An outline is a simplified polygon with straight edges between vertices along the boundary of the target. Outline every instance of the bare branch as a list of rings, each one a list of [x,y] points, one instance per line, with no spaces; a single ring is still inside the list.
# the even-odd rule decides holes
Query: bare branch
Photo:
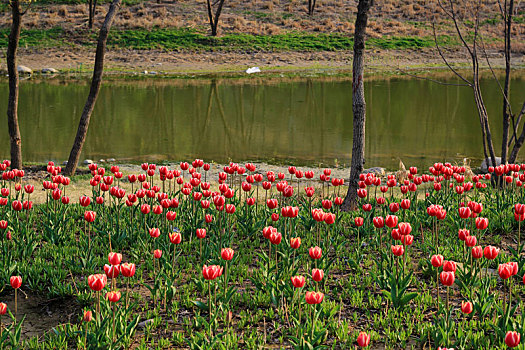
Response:
[[[457,76],[467,84],[469,85],[467,86],[472,86],[472,83],[464,77],[451,66],[448,61],[443,54],[439,45],[437,37],[434,23],[432,23],[434,41],[436,45],[436,49],[437,49],[439,54],[449,69]]]

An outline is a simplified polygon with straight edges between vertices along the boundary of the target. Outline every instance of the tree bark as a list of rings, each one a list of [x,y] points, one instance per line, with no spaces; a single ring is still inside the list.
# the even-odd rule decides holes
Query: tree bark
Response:
[[[64,172],[66,176],[71,176],[75,173],[86,137],[90,120],[100,89],[103,75],[104,59],[108,35],[119,7],[120,7],[122,0],[113,0],[100,31],[96,52],[94,70],[89,94],[81,116],[76,136],[68,161],[66,168]]]
[[[12,11],[12,23],[8,41],[7,56],[7,64],[9,79],[9,90],[7,114],[10,139],[11,169],[22,169],[22,164],[21,137],[18,121],[18,108],[19,86],[19,77],[17,67],[17,52],[21,29],[21,21],[22,15],[20,9],[20,5],[18,0],[12,0],[10,3]]]
[[[512,19],[514,0],[510,0],[508,12],[505,17],[505,29],[504,33],[505,45],[504,53],[505,57],[505,80],[503,90],[503,124],[502,151],[501,156],[502,164],[507,164],[509,130],[510,112],[510,86],[511,64],[511,33]],[[508,11],[506,7],[504,11]]]
[[[212,6],[211,0],[207,0],[207,12],[210,25],[211,29],[211,35],[213,36],[217,36],[217,31],[219,18],[224,4],[225,0],[217,0]],[[213,5],[218,3],[218,5],[214,16],[213,11]]]
[[[366,104],[364,92],[364,83],[363,79],[364,69],[364,61],[365,39],[369,8],[373,5],[373,0],[359,0],[358,9],[355,26],[354,43],[353,71],[352,92],[353,103],[352,107],[353,113],[353,142],[351,167],[348,192],[342,205],[342,211],[355,210],[357,207],[357,192],[359,176],[363,169],[365,161],[365,135],[366,113]]]

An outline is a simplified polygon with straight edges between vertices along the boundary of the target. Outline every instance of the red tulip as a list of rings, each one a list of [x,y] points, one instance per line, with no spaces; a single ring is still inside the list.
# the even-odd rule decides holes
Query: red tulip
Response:
[[[319,222],[324,221],[325,212],[321,209],[312,209],[312,217],[313,217],[315,221]]]
[[[450,286],[454,283],[455,277],[455,276],[454,272],[450,272],[444,271],[440,273],[440,280],[442,284],[446,286]]]
[[[391,247],[392,253],[396,256],[400,256],[404,254],[404,246],[402,245],[392,245]]]
[[[476,237],[474,236],[467,236],[465,240],[465,243],[467,247],[474,247],[476,245],[477,241]]]
[[[383,228],[384,226],[384,218],[382,217],[374,217],[373,219],[373,223],[376,228]]]
[[[501,279],[507,279],[513,275],[513,266],[507,263],[502,263],[504,264],[500,264],[498,268],[498,273]]]
[[[472,303],[468,301],[466,302],[463,301],[461,304],[461,310],[464,314],[468,314],[472,313],[473,309],[473,307]]]
[[[22,283],[22,277],[20,276],[11,276],[10,279],[10,283],[12,287],[12,288],[17,289],[21,287]]]
[[[162,256],[162,250],[158,249],[154,250],[154,258],[156,259],[160,259]]]
[[[107,277],[110,278],[117,278],[120,273],[120,265],[111,265],[105,264],[104,267],[104,271]]]
[[[122,254],[113,252],[110,252],[108,256],[108,260],[111,265],[118,265],[121,263],[122,259]]]
[[[332,201],[328,200],[323,200],[322,203],[322,207],[327,210],[331,208],[332,206]]]
[[[153,238],[158,238],[160,235],[160,229],[158,228],[150,228],[149,231],[149,235]]]
[[[292,284],[295,288],[301,288],[304,286],[305,282],[305,278],[302,276],[294,276],[290,278],[292,279],[291,280]]]
[[[489,245],[484,248],[484,256],[489,260],[493,260],[497,257],[499,253],[499,249],[495,247]]]
[[[279,217],[279,214],[275,213],[272,213],[271,218],[273,222],[274,220],[274,222],[278,221]]]
[[[467,229],[459,229],[458,234],[458,238],[463,241],[467,240],[466,239],[470,234],[469,230]]]
[[[400,204],[398,203],[390,203],[389,208],[389,209],[392,213],[396,213],[400,208]]]
[[[359,347],[368,347],[370,343],[370,335],[365,332],[361,331],[358,336],[357,341]]]
[[[281,233],[276,231],[272,231],[270,234],[269,239],[272,244],[277,245],[281,243],[282,237]]]
[[[324,222],[329,225],[334,223],[335,221],[335,214],[331,213],[325,213],[324,218]]]
[[[108,300],[109,301],[115,303],[119,301],[121,297],[121,293],[118,291],[111,291],[107,293],[106,292],[106,297]]]
[[[305,299],[308,304],[319,304],[323,301],[324,297],[324,294],[320,292],[316,292],[308,291],[307,293],[306,291]]]
[[[411,224],[406,222],[402,222],[398,224],[399,232],[402,235],[407,235],[411,233],[412,229]]]
[[[92,311],[84,311],[83,320],[85,322],[91,322],[92,318]]]
[[[309,248],[309,254],[312,259],[320,259],[322,256],[322,250],[320,247],[316,246],[317,247],[313,247]]]
[[[456,262],[452,261],[444,261],[443,266],[443,270],[446,272],[451,272],[455,273],[457,269],[457,265]]]
[[[90,288],[94,291],[99,291],[103,289],[106,285],[107,283],[107,276],[104,274],[94,274],[96,275],[92,275],[88,276],[88,284]]]
[[[204,239],[206,236],[206,229],[202,228],[200,228],[196,230],[196,234],[199,239]]]
[[[365,204],[364,203],[362,207],[365,212],[370,212],[372,209],[372,205],[369,203]]]
[[[356,226],[358,227],[363,226],[364,222],[364,219],[361,217],[356,217],[354,220]]]
[[[230,248],[223,248],[221,251],[221,258],[224,260],[228,261],[232,260],[234,254],[234,250]]]
[[[7,221],[3,220],[0,220],[0,229],[6,230],[4,229],[6,229],[8,225]]]
[[[84,218],[86,222],[91,223],[96,219],[96,212],[92,211],[86,211],[84,214]]]
[[[317,282],[319,282],[323,279],[324,275],[324,274],[323,270],[319,269],[313,269],[312,272],[312,279]]]
[[[512,348],[517,347],[520,343],[520,333],[518,333],[515,331],[508,331],[506,334],[505,338],[505,342],[508,347]]]
[[[146,204],[142,204],[141,207],[141,212],[145,215],[149,213],[151,209],[150,206],[151,205]]]
[[[406,235],[401,235],[401,242],[406,246],[408,246],[412,245],[414,236],[408,234]]]
[[[473,246],[471,250],[472,257],[475,259],[480,259],[483,255],[483,250],[481,246]]]
[[[180,244],[182,239],[180,232],[173,232],[168,235],[169,237],[170,242],[173,244]]]
[[[21,201],[17,200],[15,200],[12,202],[12,206],[13,210],[17,211],[21,211],[23,209],[23,205]]]
[[[204,265],[203,268],[202,272],[203,276],[206,280],[213,280],[222,275],[223,269],[223,268],[217,265],[209,265],[211,266]]]
[[[401,208],[405,210],[409,209],[411,204],[410,200],[408,199],[403,199],[400,204]]]
[[[388,215],[385,220],[385,224],[389,227],[392,228],[396,226],[397,226],[398,222],[398,217],[394,215]]]
[[[296,238],[291,238],[290,243],[291,248],[294,249],[298,249],[300,247],[301,243],[301,238],[299,237],[294,237]]]
[[[479,230],[483,230],[487,228],[488,226],[488,219],[486,218],[478,217],[475,222],[476,224],[476,228]]]
[[[444,259],[442,255],[438,254],[437,255],[433,255],[431,258],[431,264],[435,267],[441,267],[443,264],[443,259]]]
[[[135,264],[131,263],[123,263],[120,267],[121,272],[124,277],[133,277],[136,271],[136,268]]]

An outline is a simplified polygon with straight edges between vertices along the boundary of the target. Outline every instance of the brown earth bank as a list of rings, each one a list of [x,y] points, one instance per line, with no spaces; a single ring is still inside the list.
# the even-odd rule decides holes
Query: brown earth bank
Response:
[[[145,74],[149,76],[159,74],[188,75],[186,74],[231,73],[244,75],[247,68],[255,66],[261,68],[261,73],[314,72],[329,74],[351,72],[352,52],[347,51],[327,52],[285,52],[269,53],[261,52],[255,53],[219,52],[214,53],[204,52],[197,53],[171,52],[152,50],[118,50],[107,50],[105,68],[107,73],[121,75]],[[403,74],[405,70],[418,70],[435,71],[448,69],[444,62],[433,48],[417,50],[369,50],[366,57],[368,73],[396,73]],[[29,48],[19,50],[19,64],[29,67],[35,71],[50,67],[61,71],[90,73],[94,62],[94,52],[85,48],[73,49],[43,49]],[[470,63],[461,50],[448,50],[447,57],[450,63],[458,67],[466,67]],[[504,66],[503,54],[498,50],[491,50],[490,54],[492,68],[500,68]],[[525,68],[525,54],[515,54],[513,58],[514,68]]]
[[[107,53],[106,70],[113,71],[191,73],[230,72],[244,72],[248,67],[257,66],[262,70],[272,72],[320,69],[351,69],[351,51],[275,52],[203,52],[148,50],[138,50],[110,47]],[[314,15],[307,15],[307,0],[226,0],[219,23],[219,36],[238,33],[261,35],[283,34],[293,32],[353,35],[357,0],[319,0]],[[63,28],[68,43],[55,48],[21,47],[18,62],[35,70],[48,67],[64,70],[83,70],[91,69],[94,59],[96,28],[91,32],[87,28],[87,4],[67,4],[71,0],[60,0],[59,4],[44,0],[35,3],[23,17],[22,29],[40,29]],[[367,33],[370,38],[406,37],[411,38],[432,38],[436,28],[436,35],[448,36],[454,43],[442,43],[448,47],[444,55],[454,64],[469,64],[468,53],[461,49],[455,34],[452,22],[438,0],[377,0],[371,12]],[[152,1],[130,0],[123,4],[117,16],[113,30],[146,30],[184,28],[203,34],[209,34],[205,0]],[[445,64],[435,48],[429,47],[393,49],[370,48],[367,52],[368,69],[393,70],[404,67],[444,68]],[[481,1],[481,20],[480,35],[483,35],[483,44],[493,66],[501,67],[503,63],[503,23],[497,0]],[[518,1],[515,6],[512,36],[513,64],[517,66],[525,66],[525,2]],[[456,9],[464,35],[471,35],[474,0],[468,0],[456,4]],[[0,7],[0,29],[8,29],[11,21],[8,6]],[[107,11],[107,4],[98,5],[95,27],[100,26]],[[0,55],[5,56],[5,47],[0,47]]]

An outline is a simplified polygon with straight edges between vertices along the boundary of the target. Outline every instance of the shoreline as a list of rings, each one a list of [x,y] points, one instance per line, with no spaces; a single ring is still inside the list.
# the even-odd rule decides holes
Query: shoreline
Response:
[[[253,53],[231,52],[172,52],[156,50],[107,50],[105,58],[105,79],[124,78],[176,78],[180,79],[245,78],[344,77],[352,77],[352,51],[284,52],[259,52]],[[435,55],[432,49],[410,50],[384,50],[370,49],[366,54],[366,74],[368,78],[407,77],[411,78],[411,74],[442,74],[449,75],[449,70],[440,57]],[[77,50],[21,48],[18,54],[18,64],[28,67],[34,72],[33,77],[41,77],[64,76],[71,79],[90,78],[94,61],[94,50],[81,49]],[[470,61],[462,56],[460,52],[450,51],[450,63],[457,69],[467,70]],[[504,61],[497,50],[490,54],[494,58],[491,63],[495,70],[504,69]],[[514,58],[513,67],[515,71],[525,70],[525,55]],[[40,74],[43,68],[52,68],[58,70],[59,74]],[[260,67],[261,73],[246,74],[246,69],[251,67]],[[489,70],[485,62],[481,69]],[[2,66],[3,74],[6,69]]]

